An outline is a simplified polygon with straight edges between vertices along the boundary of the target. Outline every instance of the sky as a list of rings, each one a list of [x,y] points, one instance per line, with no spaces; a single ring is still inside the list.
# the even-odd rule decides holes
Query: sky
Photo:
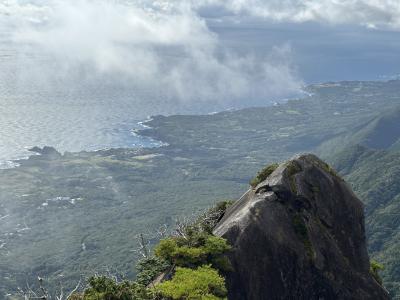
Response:
[[[224,1],[210,0],[157,0],[0,0],[0,110],[2,114],[0,121],[0,161],[27,156],[27,148],[38,145],[51,145],[62,151],[142,145],[146,142],[132,135],[130,129],[150,115],[201,114],[230,109],[268,105],[291,98],[304,96],[303,87],[308,84],[344,80],[386,80],[398,77],[400,66],[400,2],[396,0],[228,0]]]
[[[116,77],[139,90],[154,91],[181,101],[215,101],[228,98],[234,104],[245,99],[277,98],[295,94],[306,83],[319,81],[321,70],[315,70],[316,61],[330,76],[322,76],[321,80],[337,79],[351,77],[346,67],[346,58],[359,70],[358,77],[369,77],[365,62],[378,55],[385,54],[381,61],[393,60],[392,55],[399,49],[398,34],[400,27],[400,2],[393,0],[279,0],[263,1],[255,0],[139,1],[83,0],[67,1],[45,0],[1,0],[0,5],[0,24],[3,34],[26,53],[51,56],[52,66],[36,66],[41,76],[49,75],[42,81],[48,81],[55,77],[78,77],[107,79]],[[395,70],[383,68],[381,76],[395,75]],[[378,62],[372,73],[377,77],[379,66]]]

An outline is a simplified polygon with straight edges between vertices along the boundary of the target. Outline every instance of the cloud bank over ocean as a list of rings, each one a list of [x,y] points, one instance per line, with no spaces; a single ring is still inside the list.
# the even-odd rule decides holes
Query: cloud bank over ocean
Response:
[[[296,70],[290,43],[276,45],[264,53],[240,53],[224,47],[216,33],[210,30],[207,21],[211,19],[221,22],[232,17],[237,23],[243,18],[261,19],[272,23],[283,22],[296,23],[313,22],[327,24],[348,24],[372,28],[400,29],[400,2],[392,0],[327,0],[315,1],[305,0],[271,1],[251,0],[214,0],[180,1],[173,0],[145,1],[78,0],[74,1],[40,0],[5,0],[0,3],[0,25],[25,52],[43,55],[52,60],[52,66],[31,66],[31,78],[42,77],[42,82],[48,82],[55,78],[83,77],[91,80],[115,78],[136,90],[183,102],[198,101],[227,101],[233,106],[250,99],[256,104],[292,95],[299,91],[303,83]]]
[[[280,22],[307,22],[311,21],[324,22],[335,24],[356,24],[375,28],[382,27],[400,30],[400,3],[396,0],[321,0],[317,1],[309,0],[205,0],[160,0],[156,1],[130,0],[125,1],[111,0],[66,1],[60,0],[2,0],[0,4],[0,14],[10,16],[14,18],[25,19],[35,22],[39,22],[48,17],[48,13],[57,5],[64,5],[68,2],[72,6],[79,7],[85,2],[89,5],[124,5],[140,8],[155,16],[161,12],[170,13],[184,9],[199,13],[205,16],[227,16],[232,15],[261,17],[265,19]]]
[[[116,78],[138,90],[145,90],[179,101],[230,101],[232,105],[245,99],[280,98],[297,92],[303,83],[298,77],[292,63],[290,45],[278,45],[260,57],[252,53],[240,54],[225,48],[221,44],[217,35],[209,29],[205,19],[198,14],[195,6],[187,3],[155,2],[151,6],[138,2],[94,1],[85,0],[71,1],[14,1],[4,1],[0,5],[0,15],[5,16],[1,22],[1,26],[8,29],[14,42],[26,51],[49,57],[55,62],[55,68],[48,70],[48,80],[58,76],[69,76],[80,72],[78,76]],[[45,76],[43,65],[40,65],[41,76]]]

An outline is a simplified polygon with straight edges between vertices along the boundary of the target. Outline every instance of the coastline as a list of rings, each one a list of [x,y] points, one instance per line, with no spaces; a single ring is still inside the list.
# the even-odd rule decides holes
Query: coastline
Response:
[[[137,138],[140,142],[122,147],[110,145],[109,147],[105,147],[93,149],[83,149],[79,151],[73,151],[73,153],[87,152],[91,152],[95,153],[101,151],[106,151],[114,149],[130,149],[134,150],[143,149],[148,149],[166,147],[170,145],[169,141],[164,140],[165,136],[159,135],[159,125],[164,120],[168,118],[187,117],[187,118],[204,117],[217,117],[224,114],[250,110],[259,109],[263,109],[285,105],[292,102],[304,101],[315,96],[317,90],[328,88],[335,88],[340,87],[343,85],[357,85],[380,84],[386,84],[396,80],[359,81],[356,80],[352,81],[344,81],[332,82],[316,83],[304,86],[302,89],[302,93],[303,97],[288,98],[279,100],[264,106],[237,108],[232,108],[220,111],[213,111],[207,114],[186,114],[182,115],[178,114],[165,116],[166,115],[157,115],[149,116],[145,119],[134,123],[138,127],[129,129],[129,134]],[[25,153],[27,154],[15,159],[0,160],[0,170],[16,168],[20,166],[25,161],[36,155],[35,153]],[[33,148],[31,147],[24,147],[24,149]],[[71,151],[64,151],[63,154]],[[51,147],[53,145],[47,145]]]
[[[157,140],[152,138],[152,137],[139,134],[141,132],[152,128],[145,124],[153,121],[152,117],[149,116],[145,119],[136,123],[138,128],[133,128],[128,131],[133,136],[138,138],[141,142],[133,144],[129,147],[127,146],[122,148],[133,149],[149,149],[156,148],[164,146],[168,146],[168,144]],[[32,146],[26,146],[22,148],[25,149],[26,155],[13,159],[0,160],[0,170],[4,170],[16,168],[20,167],[24,162],[35,156],[41,155],[40,153],[30,150],[39,147],[50,147],[54,149],[58,152],[59,150],[51,145],[36,145]],[[106,147],[94,149],[83,149],[79,151],[65,151],[60,154],[63,155],[66,153],[76,153],[89,152],[94,153],[103,151],[107,151],[115,149],[121,149],[121,147],[117,147],[109,146],[111,147]]]

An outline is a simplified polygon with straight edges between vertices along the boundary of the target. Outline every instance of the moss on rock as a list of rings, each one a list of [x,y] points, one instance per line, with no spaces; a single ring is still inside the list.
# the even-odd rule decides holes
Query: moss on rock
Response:
[[[260,183],[266,179],[267,179],[269,175],[270,175],[277,169],[279,165],[278,163],[274,163],[274,164],[269,165],[264,168],[250,181],[250,185],[254,188]]]

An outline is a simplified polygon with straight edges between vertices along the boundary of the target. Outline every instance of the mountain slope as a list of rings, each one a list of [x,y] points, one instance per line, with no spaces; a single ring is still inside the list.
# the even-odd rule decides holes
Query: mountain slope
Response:
[[[340,152],[330,161],[337,169],[351,184],[353,188],[366,205],[366,225],[368,240],[370,254],[386,267],[382,275],[386,287],[388,288],[395,299],[399,299],[400,291],[400,205],[400,151],[374,150],[369,149],[362,146],[356,146]]]
[[[368,247],[371,255],[384,265],[385,269],[382,273],[385,285],[390,291],[394,299],[400,299],[400,201],[400,109],[393,109],[392,111],[384,113],[359,126],[356,130],[334,138],[322,144],[317,151],[326,159],[346,178],[365,205],[366,219],[366,227],[368,239]]]
[[[383,115],[377,118],[368,125],[364,130],[359,132],[360,140],[359,144],[365,145],[367,147],[375,149],[387,149],[391,148],[394,144],[398,143],[400,139],[400,107],[395,110],[389,113]]]
[[[396,107],[388,112],[382,113],[347,133],[338,135],[338,136],[322,143],[318,148],[320,153],[324,153],[325,155],[338,153],[338,149],[345,150],[350,146],[360,145],[372,149],[400,149],[400,107]]]

